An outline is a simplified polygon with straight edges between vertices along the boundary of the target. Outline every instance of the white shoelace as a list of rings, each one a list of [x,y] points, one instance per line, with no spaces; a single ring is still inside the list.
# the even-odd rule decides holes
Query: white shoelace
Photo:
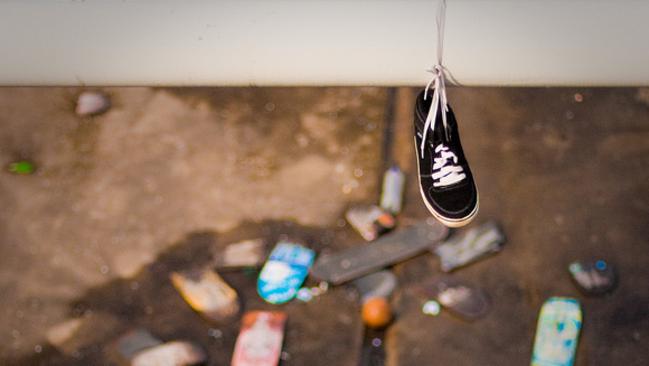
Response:
[[[444,31],[446,6],[446,0],[439,0],[439,7],[436,19],[438,40],[437,45],[437,64],[427,71],[434,74],[425,89],[424,100],[428,99],[428,92],[432,85],[433,92],[432,100],[424,126],[422,139],[420,147],[421,151],[421,158],[423,159],[427,141],[426,138],[429,131],[434,131],[436,126],[437,112],[441,109],[443,126],[446,137],[450,139],[447,121],[448,104],[445,86],[445,70],[442,64]],[[462,180],[466,177],[461,166],[457,165],[459,159],[446,145],[440,144],[435,149],[435,154],[440,156],[434,158],[433,171],[432,177],[434,181],[434,187],[444,187],[458,182]]]
[[[423,136],[420,148],[422,157],[423,157],[426,142],[426,138],[429,130],[434,131],[436,123],[438,109],[442,111],[442,121],[445,132],[448,138],[447,118],[448,106],[445,88],[445,82],[444,67],[442,66],[443,52],[444,27],[445,23],[446,0],[439,0],[439,6],[436,18],[438,40],[437,41],[437,64],[427,71],[433,74],[431,79],[425,89],[424,100],[428,99],[428,92],[432,85],[433,91],[432,102],[430,106],[424,126],[423,132]]]
[[[440,155],[434,158],[433,171],[432,177],[434,181],[433,186],[436,187],[443,187],[462,181],[466,176],[461,165],[457,165],[458,157],[446,146],[440,143],[435,149],[435,153]]]

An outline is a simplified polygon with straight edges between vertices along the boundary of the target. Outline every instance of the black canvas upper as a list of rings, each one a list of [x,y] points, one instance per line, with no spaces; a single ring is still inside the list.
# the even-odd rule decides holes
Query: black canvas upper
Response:
[[[447,219],[456,220],[461,220],[470,216],[474,211],[478,203],[478,195],[472,174],[462,148],[457,123],[453,112],[449,105],[447,115],[447,132],[443,125],[441,110],[437,113],[434,132],[429,129],[426,138],[427,142],[422,159],[420,148],[426,119],[433,97],[429,94],[427,100],[424,100],[424,90],[418,95],[415,107],[414,122],[416,147],[420,178],[421,190],[424,198],[437,214]],[[435,154],[435,149],[439,144],[443,144],[458,157],[457,165],[461,166],[466,177],[460,181],[444,187],[435,187],[432,176],[434,159],[439,153]]]

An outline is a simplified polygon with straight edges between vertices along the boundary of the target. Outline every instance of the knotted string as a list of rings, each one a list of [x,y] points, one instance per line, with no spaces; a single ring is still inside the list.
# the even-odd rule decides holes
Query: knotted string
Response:
[[[429,129],[434,131],[435,127],[438,109],[442,111],[442,119],[443,125],[447,138],[450,138],[447,125],[447,119],[446,112],[448,112],[448,106],[445,85],[445,69],[442,64],[443,54],[443,47],[446,5],[446,0],[439,0],[439,6],[436,17],[437,33],[437,64],[427,71],[433,74],[431,79],[425,88],[424,99],[425,101],[428,97],[429,88],[433,88],[432,102],[425,122],[421,145],[421,156],[423,159],[426,142],[426,137]]]

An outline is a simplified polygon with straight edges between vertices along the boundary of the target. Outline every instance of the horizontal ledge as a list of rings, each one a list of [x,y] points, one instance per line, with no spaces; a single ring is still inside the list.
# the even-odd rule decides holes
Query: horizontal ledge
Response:
[[[436,5],[434,1],[354,1],[338,2],[313,0],[309,1],[226,1],[116,2],[110,1],[0,2],[0,85],[164,85],[168,86],[211,85],[235,86],[332,85],[425,85],[429,76],[426,72],[435,59],[436,33],[434,24]],[[481,86],[632,86],[649,85],[649,48],[646,43],[649,32],[649,2],[627,0],[609,1],[451,1],[448,2],[444,63],[462,85]]]

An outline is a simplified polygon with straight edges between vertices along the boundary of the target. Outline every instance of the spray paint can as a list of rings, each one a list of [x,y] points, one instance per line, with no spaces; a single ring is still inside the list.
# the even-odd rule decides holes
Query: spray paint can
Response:
[[[405,184],[405,176],[397,164],[393,165],[385,172],[383,182],[380,206],[387,211],[397,215],[402,209],[403,197],[403,192]]]

